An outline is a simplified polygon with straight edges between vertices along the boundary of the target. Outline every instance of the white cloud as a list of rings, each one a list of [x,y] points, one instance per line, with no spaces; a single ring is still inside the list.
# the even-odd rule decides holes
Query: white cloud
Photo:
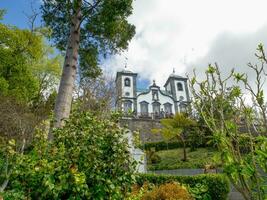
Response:
[[[161,86],[175,67],[177,74],[183,75],[190,70],[192,62],[197,67],[205,61],[207,63],[214,58],[231,51],[232,47],[236,49],[239,47],[224,44],[222,34],[234,35],[233,39],[236,39],[235,45],[240,45],[240,51],[234,56],[235,58],[226,61],[227,65],[231,61],[233,66],[236,61],[247,58],[243,55],[244,47],[251,48],[244,51],[249,52],[253,52],[256,46],[251,45],[250,41],[242,40],[243,37],[249,40],[251,36],[256,43],[262,41],[262,35],[257,33],[267,22],[265,11],[267,4],[265,0],[200,0],[136,0],[134,3],[134,13],[129,19],[136,27],[136,35],[129,45],[129,49],[121,55],[117,55],[108,60],[104,64],[105,67],[110,69],[114,72],[124,67],[126,56],[128,59],[128,65],[131,70],[138,72],[140,77],[151,80],[155,79]],[[213,58],[208,57],[211,53],[211,49],[215,49],[217,43],[221,45],[220,51],[216,52],[212,52]],[[245,63],[251,60],[244,60]],[[248,41],[249,45],[245,45]]]

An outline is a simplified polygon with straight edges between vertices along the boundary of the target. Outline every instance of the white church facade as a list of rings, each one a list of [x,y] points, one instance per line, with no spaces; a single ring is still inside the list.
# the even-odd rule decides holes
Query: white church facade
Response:
[[[186,108],[190,101],[188,86],[188,78],[180,76],[173,73],[168,77],[162,89],[153,80],[153,84],[146,89],[138,89],[137,84],[137,80],[138,74],[128,70],[124,70],[117,73],[116,78],[116,109],[127,113],[132,112],[133,116],[140,118],[161,118],[173,116],[176,112],[184,112]]]

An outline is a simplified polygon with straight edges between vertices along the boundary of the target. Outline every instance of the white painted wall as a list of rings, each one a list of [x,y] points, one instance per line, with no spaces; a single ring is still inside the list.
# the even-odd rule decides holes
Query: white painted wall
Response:
[[[133,90],[133,78],[132,76],[128,76],[122,75],[122,97],[126,97],[133,98],[134,93]],[[124,85],[124,80],[127,78],[131,79],[130,80],[130,87]],[[128,96],[126,96],[125,93],[128,92],[131,94]]]
[[[137,97],[137,111],[138,113],[141,112],[140,102],[145,101],[149,103],[148,108],[148,112],[151,113],[153,112],[152,102],[153,104],[152,95],[152,91],[148,92],[150,93],[145,94],[141,94],[141,95]],[[162,95],[159,91],[158,95],[159,93],[159,102],[161,103],[160,110],[163,109],[164,111],[164,104],[168,102],[172,104],[172,112],[175,113],[174,103],[172,98],[167,96]]]

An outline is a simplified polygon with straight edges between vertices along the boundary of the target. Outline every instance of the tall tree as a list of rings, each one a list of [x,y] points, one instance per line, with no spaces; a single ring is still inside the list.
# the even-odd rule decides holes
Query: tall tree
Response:
[[[37,91],[38,79],[33,75],[32,70],[32,64],[41,58],[42,52],[42,45],[41,38],[27,30],[21,30],[15,27],[11,27],[0,23],[0,84],[0,95],[7,96],[11,96],[18,101],[25,103],[29,103],[34,96],[36,95]]]
[[[65,51],[65,60],[55,107],[55,121],[54,126],[59,127],[63,125],[63,119],[68,118],[71,110],[72,96],[77,70],[78,63],[85,74],[98,66],[101,56],[105,56],[109,54],[113,54],[127,48],[129,41],[135,34],[135,27],[127,22],[127,18],[132,12],[132,0],[49,0],[44,0],[42,7],[43,18],[47,26],[49,26],[53,31],[52,36],[57,46],[60,50]]]
[[[187,161],[186,145],[186,139],[188,138],[189,132],[193,130],[193,128],[198,124],[194,120],[189,118],[185,113],[178,113],[172,118],[170,118],[162,119],[160,122],[162,126],[162,128],[160,129],[153,129],[152,132],[157,133],[161,133],[165,139],[169,139],[167,140],[174,138],[182,142],[183,146],[183,156],[182,160],[185,161]]]
[[[41,121],[47,119],[51,113],[54,103],[56,86],[59,81],[61,67],[61,57],[53,52],[53,48],[47,45],[44,38],[40,32],[25,29],[23,30],[16,27],[7,25],[0,23],[0,103],[0,137],[11,138],[16,138],[18,142],[25,140],[29,141],[35,127],[38,126]],[[1,16],[1,9],[0,11],[0,18]]]

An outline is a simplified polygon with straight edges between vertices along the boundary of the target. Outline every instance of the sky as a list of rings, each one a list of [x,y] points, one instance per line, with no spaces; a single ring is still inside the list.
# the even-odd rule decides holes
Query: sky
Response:
[[[105,70],[113,73],[124,68],[127,62],[127,68],[139,74],[139,81],[144,85],[150,84],[154,79],[159,86],[162,86],[174,69],[176,74],[183,76],[187,74],[191,75],[195,68],[199,79],[204,77],[204,72],[209,63],[217,62],[225,76],[233,67],[237,71],[250,73],[249,74],[252,81],[253,75],[248,71],[247,62],[257,63],[254,54],[258,44],[262,43],[267,47],[267,19],[266,14],[267,0],[160,0],[135,0],[133,4],[133,14],[129,17],[129,21],[136,26],[136,34],[130,43],[127,51],[103,61],[102,66]],[[18,26],[22,28],[27,27],[27,19],[24,13],[31,13],[30,4],[31,0],[0,0],[0,8],[5,8],[9,11],[5,17],[4,22]],[[41,0],[33,0],[37,9]]]
[[[128,68],[138,73],[140,78],[147,79],[151,82],[154,78],[157,84],[162,86],[174,68],[176,73],[183,76],[187,74],[191,75],[194,67],[199,78],[203,78],[204,72],[209,63],[217,62],[224,74],[229,73],[233,67],[238,71],[248,71],[247,62],[256,62],[254,54],[258,44],[263,42],[267,47],[267,19],[266,14],[267,0],[163,0],[135,0],[133,14],[128,20],[136,26],[136,35],[130,44],[127,52],[116,56],[106,61],[106,65],[115,70],[124,68],[126,57]]]

